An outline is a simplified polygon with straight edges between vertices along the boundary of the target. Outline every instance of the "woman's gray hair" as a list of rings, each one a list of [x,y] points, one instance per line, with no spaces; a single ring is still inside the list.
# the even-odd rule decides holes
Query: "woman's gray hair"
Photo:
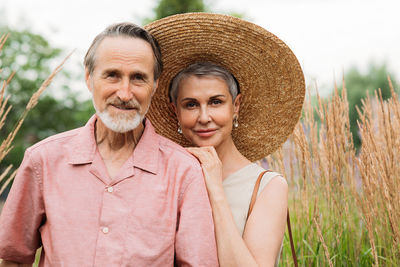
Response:
[[[235,78],[231,73],[221,66],[213,63],[207,62],[199,62],[190,65],[186,68],[179,72],[174,78],[171,83],[169,94],[170,102],[176,104],[178,93],[180,83],[183,79],[192,75],[197,76],[212,76],[222,78],[226,83],[228,87],[230,93],[232,97],[232,101],[233,103],[239,93],[240,93],[239,86]]]
[[[103,40],[107,37],[113,37],[122,36],[142,39],[150,44],[153,51],[154,56],[155,60],[154,71],[154,80],[158,79],[162,71],[163,67],[160,48],[156,40],[149,32],[142,28],[132,23],[124,22],[120,23],[109,25],[105,30],[96,36],[88,50],[84,58],[84,65],[87,69],[90,75],[92,74],[95,67],[96,56],[96,52],[98,47]]]

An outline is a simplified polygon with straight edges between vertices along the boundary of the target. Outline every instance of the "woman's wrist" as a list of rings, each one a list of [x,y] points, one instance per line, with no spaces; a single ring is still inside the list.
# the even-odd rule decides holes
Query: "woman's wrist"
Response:
[[[213,202],[217,203],[222,202],[226,200],[224,191],[222,187],[214,186],[208,188],[208,193],[210,201]]]

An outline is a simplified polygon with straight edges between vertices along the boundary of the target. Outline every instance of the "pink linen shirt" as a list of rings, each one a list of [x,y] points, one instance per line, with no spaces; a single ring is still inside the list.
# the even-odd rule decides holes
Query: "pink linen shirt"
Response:
[[[156,134],[150,122],[146,120],[144,132],[132,155],[123,166],[114,180],[110,178],[97,147],[94,135],[94,127],[97,117],[93,116],[84,127],[50,137],[27,149],[0,218],[0,258],[21,263],[33,263],[36,249],[42,245],[43,249],[39,266],[174,266],[174,256],[178,266],[218,266],[212,215],[199,162],[181,147],[171,141]]]

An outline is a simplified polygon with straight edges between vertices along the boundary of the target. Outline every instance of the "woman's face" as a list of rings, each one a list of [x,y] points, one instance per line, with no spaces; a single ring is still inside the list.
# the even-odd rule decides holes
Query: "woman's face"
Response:
[[[236,117],[239,111],[240,100],[240,96],[236,97],[235,102],[232,104],[232,97],[225,81],[219,77],[211,76],[197,76],[191,75],[181,80],[179,86],[175,109],[176,114],[184,136],[195,145],[200,147],[205,146],[214,146],[216,149],[222,145],[229,143],[232,139],[231,134],[234,114]]]

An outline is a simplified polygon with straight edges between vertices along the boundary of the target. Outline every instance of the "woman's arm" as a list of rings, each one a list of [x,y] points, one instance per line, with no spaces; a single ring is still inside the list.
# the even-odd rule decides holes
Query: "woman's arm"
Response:
[[[215,228],[219,261],[220,266],[273,266],[279,253],[286,224],[287,200],[288,187],[284,178],[280,176],[273,178],[263,190],[258,197],[248,221],[244,230],[243,239],[237,228],[232,215],[229,204],[224,193],[222,185],[222,165],[214,149],[209,147],[205,148],[192,148],[188,149],[191,153],[197,157],[201,163],[211,204]]]
[[[267,184],[256,200],[252,213],[249,217],[244,231],[243,238],[251,252],[253,254],[260,266],[268,265],[265,266],[273,266],[279,254],[286,226],[288,186],[286,180],[281,176],[276,176]]]

